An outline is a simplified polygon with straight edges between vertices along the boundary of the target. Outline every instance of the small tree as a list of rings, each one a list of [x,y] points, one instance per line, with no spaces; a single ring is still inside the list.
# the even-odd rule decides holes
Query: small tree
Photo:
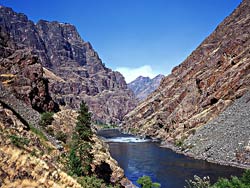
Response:
[[[79,113],[78,118],[77,116],[77,121],[74,133],[73,134],[73,139],[77,140],[88,141],[90,140],[90,138],[92,135],[93,134],[91,130],[91,114],[88,110],[88,107],[84,101],[80,104],[80,109],[78,113]]]
[[[161,184],[154,182],[154,184],[149,176],[143,176],[141,177],[137,180],[137,182],[140,186],[141,185],[142,188],[157,188],[161,187]]]
[[[85,102],[80,103],[80,111],[79,109],[75,130],[74,128],[73,134],[72,141],[70,145],[70,153],[68,157],[68,166],[70,174],[80,176],[88,174],[91,168],[90,163],[91,165],[92,159],[93,157],[91,153],[90,154],[92,148],[91,147],[90,143],[91,137],[93,134],[91,130],[91,114],[88,110],[88,108]]]
[[[72,175],[80,176],[84,175],[83,172],[83,170],[80,157],[77,154],[77,148],[76,148],[73,146],[71,146],[68,158],[68,162],[69,174]]]

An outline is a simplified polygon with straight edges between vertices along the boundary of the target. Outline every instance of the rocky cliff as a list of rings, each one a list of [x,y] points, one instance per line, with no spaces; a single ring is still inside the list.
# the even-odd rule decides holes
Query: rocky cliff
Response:
[[[37,56],[27,49],[17,49],[15,41],[13,41],[9,33],[4,27],[0,27],[0,84],[3,86],[1,90],[1,98],[4,93],[3,88],[13,94],[17,100],[20,100],[26,103],[26,105],[32,106],[33,108],[39,112],[50,111],[58,111],[59,109],[58,105],[54,102],[50,96],[48,89],[48,80],[44,77],[43,72],[42,66]],[[6,94],[6,100],[11,99],[11,96]],[[14,100],[8,102],[14,102]]]
[[[184,139],[195,132],[197,128],[203,126],[221,113],[238,98],[240,98],[250,87],[250,0],[243,0],[239,7],[218,26],[213,33],[204,40],[191,54],[186,60],[172,70],[172,73],[164,78],[159,87],[149,98],[138,106],[125,117],[124,131],[131,132],[135,134],[147,135],[158,138],[171,143],[181,144]]]
[[[10,8],[0,7],[0,187],[95,187],[105,187],[109,185],[116,187],[133,187],[130,181],[124,177],[124,173],[115,160],[111,158],[108,148],[97,136],[93,135],[88,142],[90,148],[91,162],[90,168],[88,173],[91,177],[82,174],[81,177],[71,176],[68,169],[69,163],[69,149],[74,128],[76,122],[77,112],[72,110],[62,110],[59,112],[59,106],[52,99],[50,95],[48,78],[54,81],[65,83],[70,79],[61,79],[59,72],[62,70],[57,70],[58,66],[53,67],[54,65],[48,61],[45,69],[42,65],[47,57],[48,52],[43,51],[45,44],[38,34],[36,26],[22,14],[16,14]],[[103,74],[110,73],[111,78],[113,74],[114,83],[110,82],[115,89],[109,92],[114,96],[118,89],[122,88],[126,90],[126,82],[123,83],[123,78],[119,73],[113,72],[103,66],[105,70]],[[58,112],[54,114],[52,125],[41,125],[41,118],[39,112]],[[69,65],[68,69],[70,76],[72,72]],[[80,76],[75,76],[84,83]],[[91,71],[93,67],[89,65]],[[85,151],[84,156],[88,155]],[[48,115],[53,113],[44,113]],[[117,101],[124,99],[120,98]],[[55,73],[50,70],[53,69]]]
[[[37,55],[43,66],[46,77],[50,82],[49,86],[52,96],[59,103],[69,108],[78,109],[80,102],[85,100],[93,113],[94,119],[98,121],[109,123],[119,123],[125,114],[129,112],[135,105],[135,101],[132,93],[127,87],[127,85],[123,77],[119,72],[115,72],[105,67],[98,55],[94,50],[89,42],[83,41],[74,26],[70,24],[55,22],[51,22],[40,20],[36,25],[23,14],[15,13],[12,9],[1,6],[0,11],[1,18],[0,25],[1,30],[6,31],[15,45],[13,48],[18,49],[26,49]]]
[[[160,84],[161,81],[164,77],[164,75],[160,75],[160,74],[155,77],[151,79],[148,77],[146,77],[140,76],[133,81],[128,84],[128,87],[132,90],[135,95],[136,98],[140,101],[141,101],[147,98],[147,96],[151,94],[154,90],[155,91]]]

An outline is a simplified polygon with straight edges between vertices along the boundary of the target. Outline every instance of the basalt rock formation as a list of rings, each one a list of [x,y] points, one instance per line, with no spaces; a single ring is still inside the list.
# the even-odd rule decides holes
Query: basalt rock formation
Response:
[[[68,108],[78,109],[81,101],[85,100],[93,114],[93,118],[98,121],[109,123],[120,123],[124,115],[135,107],[135,101],[132,93],[127,87],[127,85],[123,77],[119,72],[115,72],[105,67],[98,55],[94,50],[89,42],[83,41],[74,26],[66,23],[52,22],[41,20],[35,24],[27,18],[24,14],[15,13],[12,9],[0,6],[0,16],[1,14],[0,25],[1,31],[6,31],[15,44],[14,49],[27,49],[37,55],[43,66],[46,78],[49,80],[49,89],[53,98],[60,104],[64,105]]]
[[[43,75],[43,71],[42,66],[37,57],[28,50],[26,49],[17,49],[16,44],[12,39],[8,32],[4,27],[0,27],[0,76],[1,92],[0,96],[3,100],[3,95],[6,94],[5,101],[7,100],[11,103],[14,103],[15,99],[20,100],[26,103],[26,105],[32,106],[33,108],[39,112],[50,111],[58,111],[59,109],[58,105],[54,102],[50,96],[48,89],[48,83],[47,79]],[[10,94],[6,91],[5,92],[2,90],[8,90]],[[10,97],[12,93],[14,96]]]
[[[128,84],[128,86],[134,93],[136,98],[140,101],[144,100],[145,99],[154,91],[155,91],[160,84],[161,81],[164,77],[164,75],[160,75],[160,74],[155,77],[151,79],[148,77],[146,77],[140,76],[133,81]]]
[[[171,74],[165,77],[157,90],[125,117],[125,122],[123,127],[124,131],[131,132],[135,134],[152,136],[168,142],[175,143],[180,146],[184,139],[195,132],[195,129],[204,125],[215,118],[221,113],[238,98],[239,98],[250,89],[250,0],[243,0],[239,7],[218,26],[213,33],[204,40],[191,54],[187,59],[178,66],[173,69]]]

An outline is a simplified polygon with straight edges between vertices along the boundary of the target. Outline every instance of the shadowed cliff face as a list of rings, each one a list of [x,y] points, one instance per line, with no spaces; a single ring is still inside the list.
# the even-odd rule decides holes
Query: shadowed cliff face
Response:
[[[205,39],[195,51],[182,63],[173,69],[171,74],[164,78],[160,86],[146,101],[141,104],[125,117],[124,130],[139,134],[154,136],[169,141],[178,140],[190,134],[191,130],[203,125],[214,118],[219,114],[237,98],[242,96],[250,86],[250,0],[245,0],[240,5],[233,13],[222,22],[210,36]]]
[[[12,99],[20,100],[26,103],[26,105],[32,106],[33,108],[39,112],[50,111],[58,111],[59,109],[58,105],[53,101],[49,94],[48,87],[48,81],[43,76],[43,71],[42,66],[37,57],[28,50],[26,49],[20,49],[16,50],[16,45],[9,34],[4,28],[0,27],[0,79],[1,89],[0,100],[3,100],[5,103],[7,99],[13,106],[16,101]],[[3,89],[9,91],[9,93],[14,95],[11,100],[11,95],[6,94],[5,99],[2,98],[4,93]]]
[[[98,55],[94,50],[89,42],[83,41],[79,35],[76,29],[73,25],[69,24],[54,22],[48,22],[41,19],[36,25],[23,14],[16,14],[11,8],[1,7],[0,10],[1,17],[0,24],[0,28],[9,34],[14,44],[15,49],[28,49],[36,54],[44,67],[45,75],[50,82],[49,87],[52,97],[61,104],[69,108],[78,109],[80,102],[85,99],[93,114],[94,119],[104,122],[112,122],[119,123],[125,114],[135,107],[135,102],[133,94],[127,87],[127,85],[123,77],[119,72],[115,72],[105,67]]]

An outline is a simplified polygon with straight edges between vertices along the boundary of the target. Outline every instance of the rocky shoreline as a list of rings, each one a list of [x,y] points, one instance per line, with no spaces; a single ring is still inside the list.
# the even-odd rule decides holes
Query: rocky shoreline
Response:
[[[206,158],[202,158],[197,156],[194,154],[190,152],[188,152],[182,151],[182,149],[178,147],[177,147],[173,144],[172,143],[168,143],[162,142],[160,146],[160,147],[170,149],[175,152],[179,154],[185,155],[185,156],[193,158],[198,160],[202,160],[207,161],[207,162],[221,165],[234,167],[244,169],[250,169],[250,165],[246,165],[237,163],[229,162],[230,161],[215,160],[211,160]]]
[[[216,118],[211,121],[207,124],[197,129],[194,135],[190,135],[183,143],[179,148],[172,143],[168,142],[162,142],[162,147],[168,148],[174,151],[196,159],[201,159],[206,161],[223,165],[227,165],[240,168],[250,169],[250,129],[249,131],[250,123],[250,92],[248,92],[237,100],[222,113]]]

